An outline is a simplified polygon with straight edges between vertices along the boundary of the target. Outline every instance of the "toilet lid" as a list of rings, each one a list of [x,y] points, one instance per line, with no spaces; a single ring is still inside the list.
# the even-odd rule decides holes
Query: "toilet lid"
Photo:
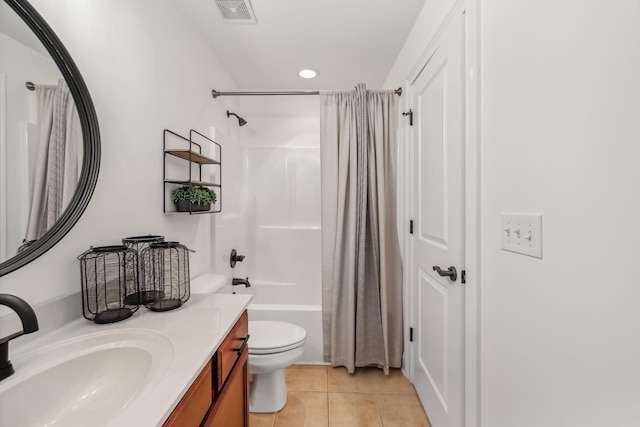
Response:
[[[293,349],[302,345],[306,338],[306,332],[304,328],[290,323],[277,321],[249,321],[249,332],[250,336],[249,345],[249,354],[268,354],[277,353]]]

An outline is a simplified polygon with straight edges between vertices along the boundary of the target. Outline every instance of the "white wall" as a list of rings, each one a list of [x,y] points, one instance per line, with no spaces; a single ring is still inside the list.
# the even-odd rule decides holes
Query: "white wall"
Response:
[[[639,212],[640,152],[638,121],[640,92],[640,6],[637,1],[587,2],[575,0],[520,2],[504,0],[481,0],[481,235],[481,423],[482,427],[575,426],[636,426],[640,417],[640,346],[637,331],[640,320],[640,292],[634,270],[640,256],[636,243],[640,238]],[[543,214],[543,260],[536,259],[500,250],[500,212],[538,212]],[[408,75],[437,30],[438,19],[453,1],[428,2],[384,87],[392,88]]]
[[[82,73],[96,108],[102,139],[102,158],[99,178],[94,195],[85,213],[68,235],[50,251],[24,268],[0,278],[0,292],[13,293],[34,304],[80,291],[78,255],[91,246],[119,243],[122,237],[149,233],[166,235],[167,239],[177,240],[196,250],[191,256],[191,276],[214,268],[216,254],[213,248],[215,215],[167,216],[162,212],[162,133],[165,128],[187,135],[190,127],[209,135],[211,126],[216,128],[216,137],[223,146],[223,154],[238,144],[237,126],[225,116],[227,108],[234,109],[237,101],[232,97],[212,100],[211,88],[235,89],[235,82],[189,22],[184,20],[170,0],[97,0],[89,2],[32,0],[32,3],[52,26],[71,54]],[[225,187],[225,198],[234,194],[233,182]],[[233,171],[234,164],[223,165]]]
[[[640,237],[638,221],[640,170],[636,165],[640,155],[638,120],[640,92],[640,4],[632,0],[614,2],[548,1],[520,4],[499,0],[483,1],[482,30],[483,269],[482,308],[483,417],[485,426],[509,425],[510,420],[520,420],[521,425],[633,426],[640,420],[640,340],[635,338],[640,320],[640,291],[633,270],[640,256],[636,243]],[[543,213],[544,257],[543,261],[499,251],[499,215],[501,211],[531,211]],[[611,274],[616,265],[622,270],[620,275]]]

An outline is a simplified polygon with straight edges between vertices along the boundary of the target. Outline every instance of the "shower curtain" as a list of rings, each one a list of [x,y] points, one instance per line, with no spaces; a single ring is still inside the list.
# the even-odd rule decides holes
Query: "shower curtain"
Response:
[[[323,303],[324,358],[334,366],[345,366],[351,374],[356,367],[379,366],[388,374],[390,367],[400,367],[402,355],[402,270],[396,224],[395,159],[397,99],[393,91],[367,91],[363,84],[359,84],[353,92],[321,92],[321,160]]]
[[[61,215],[75,192],[81,170],[83,144],[82,131],[76,107],[65,81],[61,79],[57,85],[36,85],[36,92],[38,108],[39,145],[37,162],[32,191],[32,199],[25,241],[37,240],[49,230]]]

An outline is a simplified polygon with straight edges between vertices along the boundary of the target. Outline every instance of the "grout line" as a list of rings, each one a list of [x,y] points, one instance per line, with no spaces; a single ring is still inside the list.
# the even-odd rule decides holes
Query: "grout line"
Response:
[[[329,368],[327,365],[326,370],[326,384],[327,398],[327,402],[328,400],[328,394],[330,391],[329,373]]]
[[[329,394],[330,390],[329,385],[329,377],[330,373],[329,370],[330,366],[327,366],[325,370],[326,372],[326,394],[327,414],[327,426],[330,426],[330,405]]]
[[[330,383],[329,379],[330,373],[330,369],[334,369],[330,366],[327,366],[326,369],[327,376],[326,379],[326,386],[327,394],[326,392],[327,406],[327,425],[330,426],[331,424],[331,418],[330,401],[329,397],[330,387]]]
[[[380,423],[381,426],[384,427],[384,421],[381,412],[380,407],[378,401],[377,395],[374,393],[373,393],[377,411]]]
[[[330,403],[329,394],[328,391],[326,395],[327,401],[327,423],[330,427],[331,421],[331,416]]]
[[[330,415],[329,406],[329,394],[327,391],[325,394],[327,412],[326,417],[326,426],[328,427],[329,425],[329,419]]]

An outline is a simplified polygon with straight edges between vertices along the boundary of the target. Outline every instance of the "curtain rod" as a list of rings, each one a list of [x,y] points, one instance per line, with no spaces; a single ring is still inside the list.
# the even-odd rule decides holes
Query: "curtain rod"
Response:
[[[31,91],[34,91],[36,87],[35,88],[35,84],[29,81],[28,80],[25,84],[26,88]]]
[[[214,99],[220,96],[239,95],[239,96],[248,95],[297,95],[319,95],[321,91],[291,91],[269,92],[219,92],[214,89],[212,91],[212,95]],[[403,95],[401,86],[400,88],[394,90],[394,93],[399,96]]]

